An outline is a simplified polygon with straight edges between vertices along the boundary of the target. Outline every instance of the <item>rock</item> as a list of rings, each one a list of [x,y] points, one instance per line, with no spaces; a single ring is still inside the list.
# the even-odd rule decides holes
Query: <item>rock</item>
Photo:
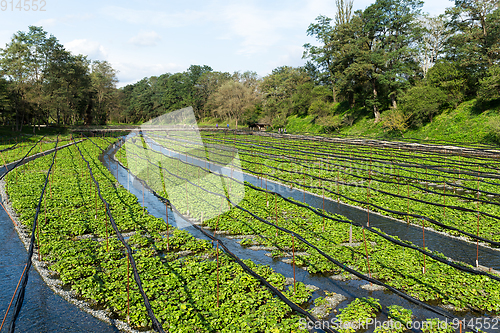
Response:
[[[361,288],[370,291],[374,291],[385,290],[386,288],[382,286],[375,284],[368,284],[370,283],[363,285],[362,284]]]
[[[333,310],[336,312],[335,308],[347,298],[343,295],[335,293],[333,293],[325,297],[325,303],[319,306],[314,307],[312,310],[312,315],[320,319],[327,317],[332,311]]]

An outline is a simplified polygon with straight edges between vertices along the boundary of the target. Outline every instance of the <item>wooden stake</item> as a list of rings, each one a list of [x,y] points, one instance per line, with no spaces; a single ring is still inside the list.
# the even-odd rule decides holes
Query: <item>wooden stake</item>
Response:
[[[104,216],[105,215],[106,231],[106,238],[107,248],[107,252],[109,252],[109,238],[108,229],[108,225],[107,212],[105,207],[105,212]]]
[[[267,177],[266,179],[266,206],[269,207],[268,193],[267,182]]]
[[[336,183],[337,187],[337,196],[338,210],[340,210],[340,200],[339,183],[339,167],[337,167],[337,185]]]
[[[293,276],[294,290],[294,294],[296,294],[296,282],[295,265],[295,251],[294,240],[294,236],[292,233],[292,254],[293,258],[292,262],[293,264]]]
[[[277,202],[276,193],[274,193],[275,205],[275,222],[276,226],[278,225],[277,210]],[[276,238],[278,235],[278,228],[276,228]]]
[[[477,237],[479,237],[479,222],[480,218],[479,205],[479,201],[478,201],[476,202],[477,210]],[[476,239],[476,267],[479,267],[479,239]],[[480,166],[478,166],[477,185],[477,199],[479,200],[479,180]]]
[[[187,212],[187,216],[189,216],[189,201],[188,190],[187,188],[188,184],[187,179],[185,185],[186,196]]]
[[[127,321],[130,326],[130,256],[127,251]]]
[[[400,193],[400,183],[399,170],[399,166],[397,169],[397,175],[398,191],[398,196]]]
[[[97,219],[97,186],[93,186],[95,187],[95,219]]]
[[[217,240],[216,256],[217,266],[217,307],[219,307],[219,241]]]
[[[366,240],[365,236],[365,232],[364,227],[362,227],[363,237],[364,244],[366,256],[367,262],[367,266],[370,279],[372,277],[371,274],[370,268],[369,259],[367,248]],[[372,285],[372,282],[370,282],[370,285]]]
[[[407,186],[408,190],[407,201],[407,224],[409,224],[409,205],[410,189],[409,182],[406,184],[408,184]]]
[[[165,204],[166,217],[167,231],[167,251],[169,251],[169,223],[168,210],[168,206],[166,201]]]
[[[305,199],[306,183],[306,179],[304,171],[304,169],[302,166],[303,180],[303,188],[304,186],[303,199],[304,203],[306,202]]]
[[[320,186],[322,189],[322,204],[323,212],[322,212],[324,215],[325,211],[325,202],[324,189],[321,185],[321,179],[320,181]],[[325,227],[325,218],[323,215],[323,225],[322,230],[324,233]]]
[[[444,199],[443,216],[445,220],[446,217],[446,182],[444,181],[443,195]]]
[[[425,223],[423,217],[422,219],[422,225],[423,241],[423,248],[425,252]],[[423,272],[425,275],[426,269],[426,256],[424,253],[423,260],[424,258],[424,263]]]

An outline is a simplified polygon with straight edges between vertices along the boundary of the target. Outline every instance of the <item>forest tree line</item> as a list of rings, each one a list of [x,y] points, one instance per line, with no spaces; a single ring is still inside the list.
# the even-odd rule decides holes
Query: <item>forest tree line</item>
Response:
[[[30,26],[28,32],[20,31],[14,34],[10,42],[0,52],[0,121],[5,125],[11,125],[16,130],[21,130],[24,124],[38,125],[43,124],[73,125],[78,124],[104,124],[109,117],[109,113],[117,106],[117,73],[107,61],[91,60],[82,55],[74,55],[63,47],[55,37],[44,31],[42,27]]]
[[[423,2],[419,0],[378,0],[364,10],[352,11],[353,0],[336,0],[337,10],[334,18],[319,16],[308,28],[306,33],[316,39],[316,43],[304,45],[305,66],[296,68],[285,66],[279,67],[263,78],[252,72],[233,74],[213,71],[209,66],[191,66],[186,72],[147,78],[122,89],[121,104],[122,116],[127,115],[125,121],[144,121],[169,111],[192,105],[198,118],[217,118],[223,120],[237,120],[243,123],[262,122],[271,124],[275,127],[284,127],[289,115],[314,116],[316,123],[334,129],[344,125],[351,125],[354,120],[353,110],[372,114],[376,122],[381,120],[391,129],[402,130],[409,126],[420,126],[429,121],[444,108],[454,108],[467,99],[477,99],[479,107],[487,108],[489,102],[500,99],[500,15],[499,2],[495,0],[457,0],[444,14],[434,17],[421,14]]]
[[[285,127],[289,115],[313,116],[316,123],[331,129],[353,124],[355,114],[369,114],[389,128],[402,131],[408,126],[418,127],[429,121],[443,109],[456,107],[465,100],[476,99],[479,108],[486,108],[500,99],[500,12],[498,0],[457,0],[444,14],[434,17],[422,14],[422,0],[378,0],[364,10],[352,11],[353,0],[336,0],[337,10],[334,17],[318,16],[305,33],[315,39],[317,43],[304,45],[305,66],[299,67],[281,66],[262,78],[252,71],[231,73],[215,71],[208,65],[192,65],[185,72],[148,77],[116,90],[116,72],[106,61],[90,61],[86,57],[73,55],[62,47],[53,36],[48,37],[42,28],[31,27],[28,33],[17,33],[1,54],[0,109],[2,118],[21,124],[28,119],[30,123],[90,124],[110,122],[139,123],[187,106],[192,106],[199,120],[215,119],[250,124],[257,122],[269,123],[275,127]]]

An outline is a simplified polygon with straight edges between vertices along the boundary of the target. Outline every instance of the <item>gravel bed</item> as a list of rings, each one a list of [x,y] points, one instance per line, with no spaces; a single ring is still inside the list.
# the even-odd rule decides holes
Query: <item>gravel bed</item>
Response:
[[[249,246],[248,249],[256,251],[260,250],[269,251],[277,250],[277,247],[263,246]]]
[[[376,291],[385,290],[386,288],[382,286],[376,284],[372,284],[368,283],[369,284],[362,285],[361,288],[365,290],[372,291]]]
[[[333,293],[325,297],[326,303],[319,306],[314,307],[312,310],[312,315],[319,319],[322,319],[328,316],[331,312],[334,309],[341,303],[348,299],[344,295],[335,293]]]
[[[233,235],[231,236],[226,236],[226,238],[231,239],[249,239],[257,236],[253,235]]]
[[[285,286],[288,286],[293,285],[293,277],[286,277],[285,280]],[[308,284],[306,284],[305,287],[310,290],[315,291],[319,290],[320,288],[314,285]],[[297,282],[299,282],[298,280]]]

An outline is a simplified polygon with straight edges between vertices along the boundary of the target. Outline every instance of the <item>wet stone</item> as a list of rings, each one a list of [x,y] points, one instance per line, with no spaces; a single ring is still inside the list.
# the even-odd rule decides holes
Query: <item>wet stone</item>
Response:
[[[365,290],[372,291],[376,291],[385,290],[386,288],[382,286],[375,284],[368,284],[370,283],[361,286],[361,288]]]
[[[326,318],[331,312],[334,309],[341,303],[347,299],[344,295],[339,294],[335,293],[332,293],[332,294],[325,297],[325,303],[319,306],[314,307],[312,310],[312,315],[320,319]]]

